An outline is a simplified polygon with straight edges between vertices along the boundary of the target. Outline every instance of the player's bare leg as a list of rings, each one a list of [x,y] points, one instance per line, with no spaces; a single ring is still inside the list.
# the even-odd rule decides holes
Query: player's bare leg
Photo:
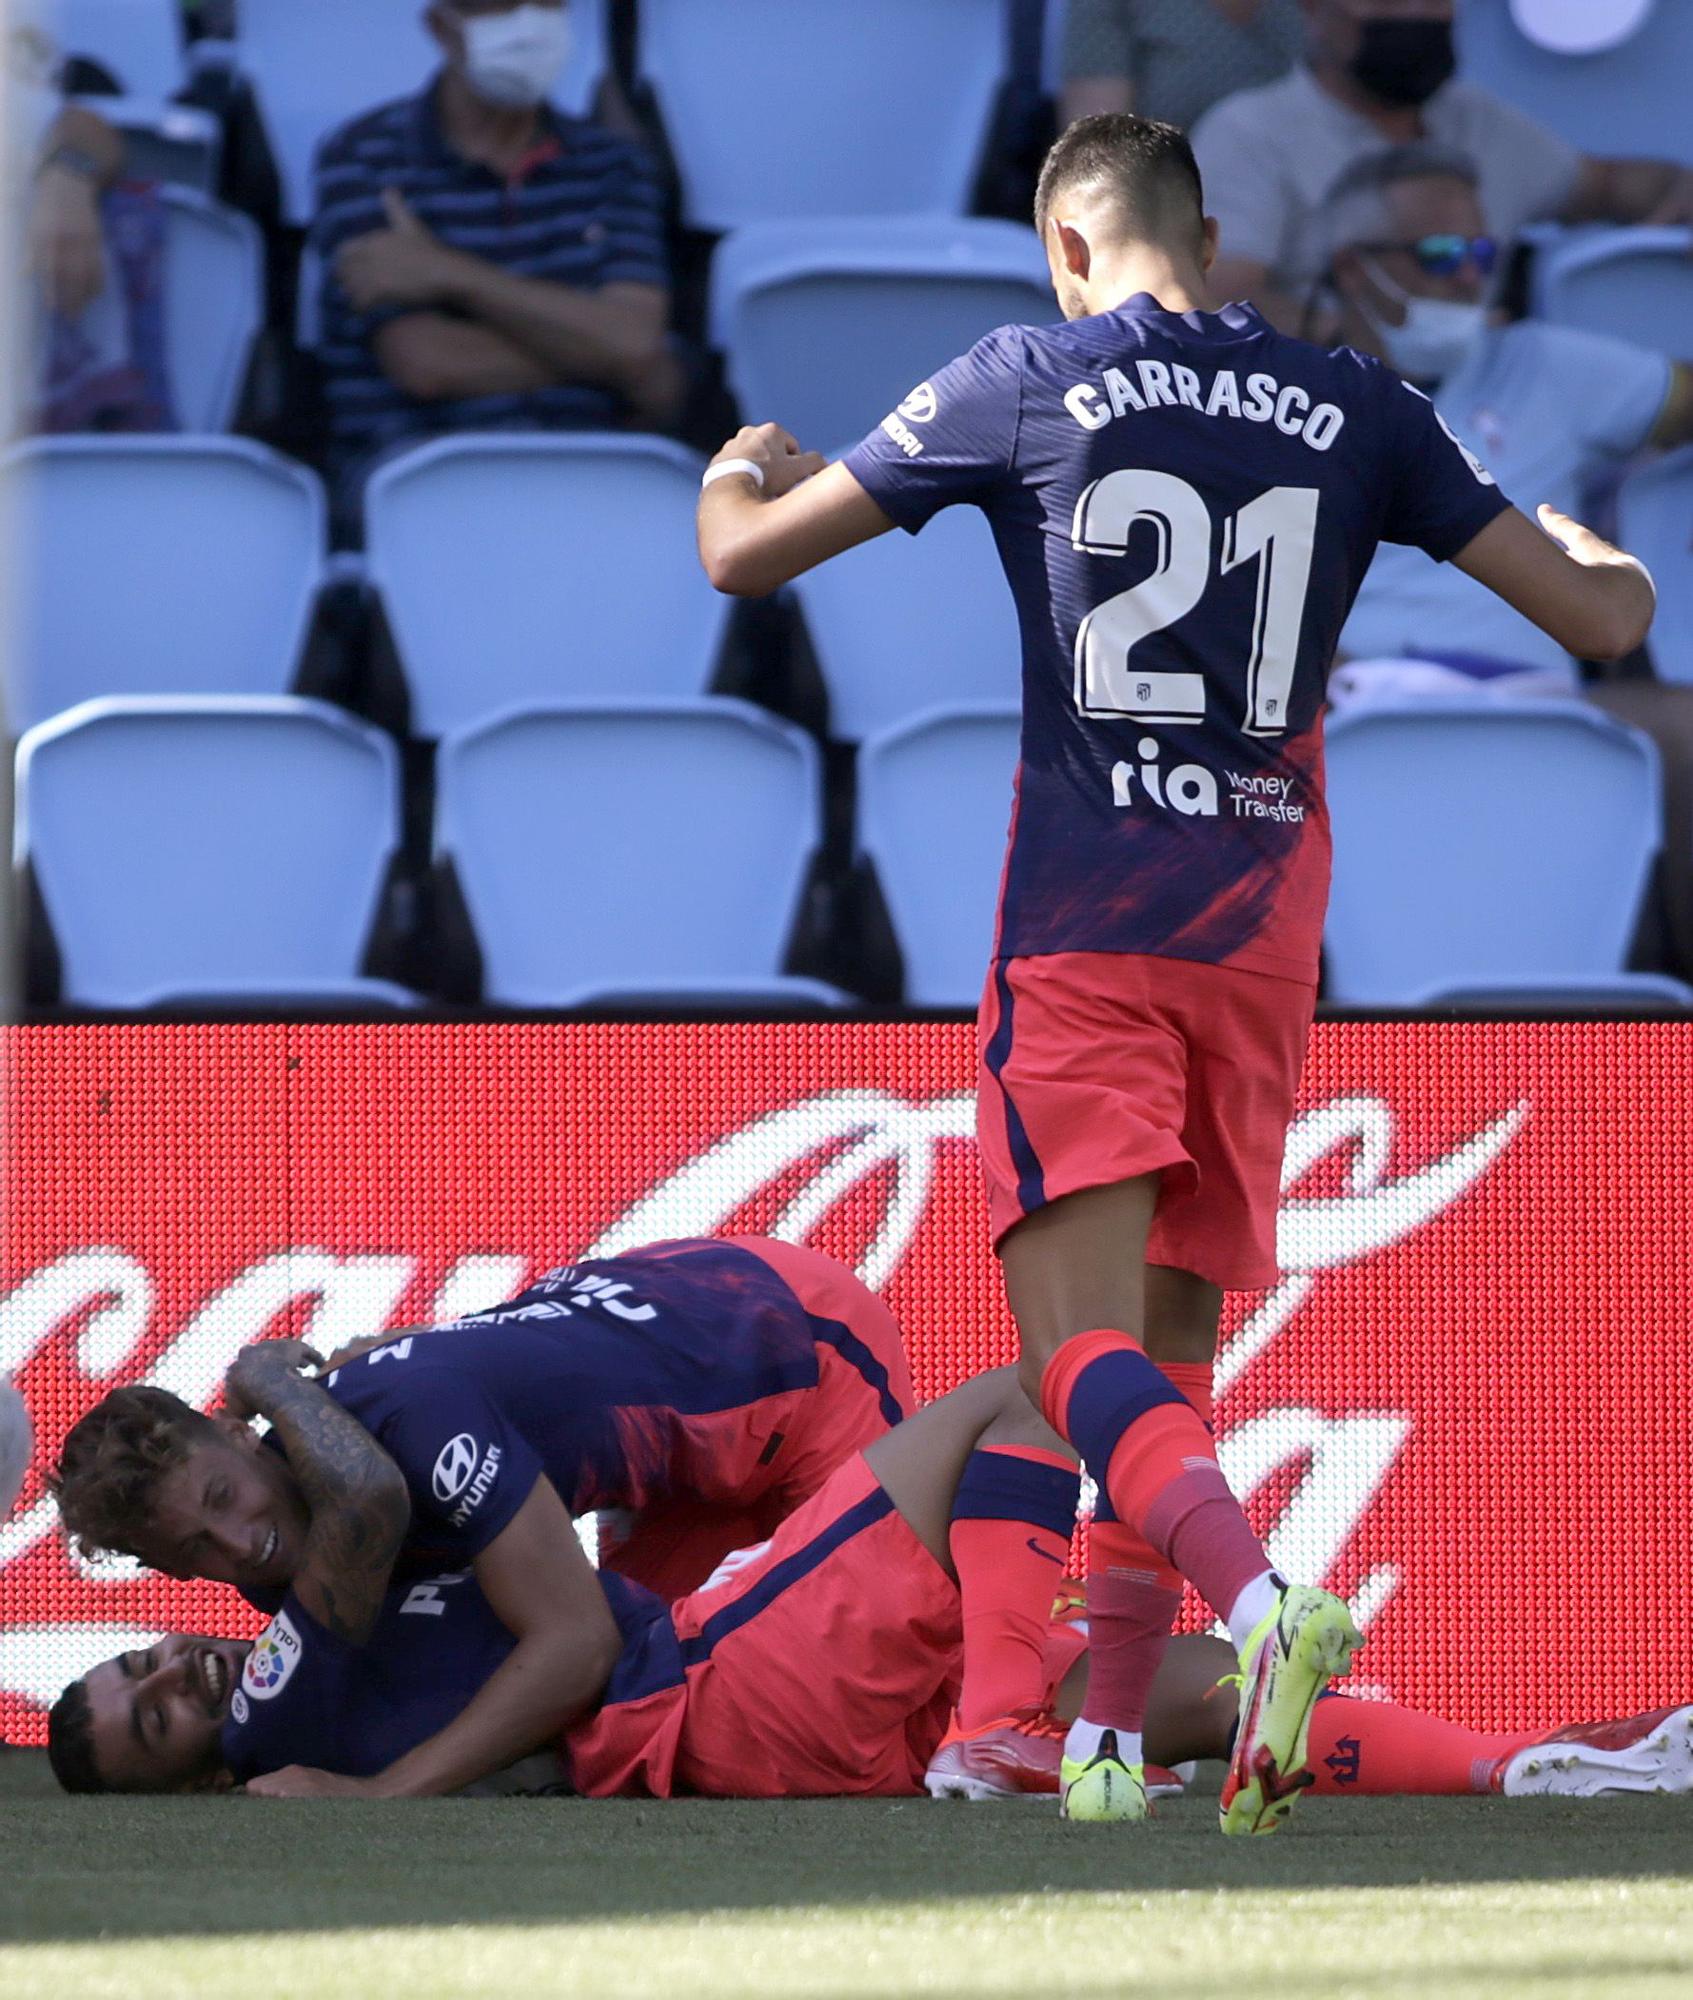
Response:
[[[1193,1403],[1209,1398],[1209,1359],[1171,1360],[1193,1397],[1146,1353],[1149,1302],[1159,1307],[1160,1344],[1193,1353],[1215,1343],[1212,1289],[1185,1272],[1149,1276],[1144,1255],[1160,1179],[1153,1174],[1062,1198],[1036,1211],[1008,1233],[1001,1246],[1008,1293],[1023,1342],[1021,1377],[1051,1423],[1085,1458],[1099,1485],[1089,1583],[1090,1633],[1096,1641],[1087,1712],[1072,1728],[1065,1757],[1065,1808],[1070,1817],[1144,1818],[1143,1739],[1147,1700],[1187,1576],[1226,1621],[1244,1668],[1240,1752],[1225,1791],[1224,1830],[1273,1831],[1301,1780],[1310,1707],[1320,1686],[1347,1663],[1359,1639],[1343,1606],[1323,1593],[1294,1591],[1277,1575],[1221,1475],[1206,1420]]]

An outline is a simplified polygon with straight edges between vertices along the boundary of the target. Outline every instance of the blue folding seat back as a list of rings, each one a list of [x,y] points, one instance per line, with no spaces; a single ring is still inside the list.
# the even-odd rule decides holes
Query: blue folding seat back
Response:
[[[1015,707],[975,704],[932,710],[864,745],[860,765],[860,844],[876,871],[904,958],[906,1000],[914,1005],[974,1008],[992,951],[997,888],[1003,864],[1013,784],[1019,756],[1019,714]]]
[[[568,704],[502,716],[447,740],[439,754],[437,852],[452,861],[482,950],[485,996],[494,1002],[537,1006],[574,1004],[595,992],[769,987],[777,980],[819,828],[818,764],[814,746],[798,732],[739,701],[657,701],[622,707]]]
[[[1534,285],[1537,315],[1555,323],[1612,336],[1680,358],[1693,348],[1693,229],[1633,228],[1577,231],[1544,248],[1536,259]]]
[[[315,475],[257,444],[236,439],[78,438],[36,441],[16,447],[1,462],[16,541],[7,715],[18,730],[94,696],[136,694],[281,694],[292,685],[323,567],[326,501]]]
[[[1531,115],[1588,153],[1610,156],[1677,158],[1693,164],[1693,122],[1687,116],[1687,84],[1693,73],[1693,9],[1683,0],[1658,0],[1637,31],[1613,48],[1584,56],[1555,53],[1535,44],[1518,28],[1507,0],[1460,0],[1457,25],[1461,75]]]
[[[696,227],[716,231],[785,216],[960,214],[967,208],[1007,61],[1003,0],[656,0],[641,0],[638,67],[656,96],[681,178],[686,219]],[[749,145],[744,121],[725,107],[757,105],[758,143]]]
[[[413,733],[434,739],[505,708],[585,695],[698,694],[712,675],[730,606],[707,582],[695,552],[694,524],[702,461],[679,446],[657,438],[597,434],[571,437],[490,436],[439,440],[390,462],[369,482],[366,511],[370,574],[383,597],[411,692]]]
[[[167,355],[178,420],[184,432],[225,432],[233,425],[264,310],[262,237],[250,219],[183,186],[161,190],[168,211],[165,309]]]
[[[10,0],[10,24],[37,26],[45,31],[63,56],[89,58],[100,64],[127,93],[158,99],[170,97],[181,87],[184,77],[179,0]]]
[[[764,224],[737,232],[720,246],[713,268],[713,338],[728,356],[729,379],[748,421],[778,420],[814,449],[833,450],[855,443],[928,376],[996,327],[1009,323],[1049,324],[1059,316],[1037,236],[1024,225],[994,220],[896,217],[871,221]]]
[[[1624,964],[1661,837],[1660,762],[1650,739],[1576,702],[1524,702],[1495,705],[1373,704],[1333,719],[1328,730],[1327,769],[1335,848],[1334,881],[1325,944],[1328,998],[1344,1004],[1417,1004],[1441,993],[1617,974]]]
[[[831,736],[845,742],[861,742],[931,707],[978,700],[1014,705],[1020,698],[1021,655],[1016,613],[986,521],[976,509],[960,506],[942,510],[915,538],[898,529],[809,572],[794,585],[828,692]]]
[[[360,980],[357,972],[401,826],[397,755],[389,739],[322,704],[281,698],[199,702],[167,697],[86,704],[26,734],[18,752],[18,859],[32,866],[59,950],[65,1001],[130,1008],[184,995],[287,993],[402,998],[402,990]]]
[[[1621,544],[1647,564],[1656,584],[1659,602],[1646,646],[1658,676],[1667,681],[1693,685],[1693,449],[1691,445],[1640,467],[1623,483],[1617,498]]]
[[[254,87],[282,183],[285,214],[290,223],[309,222],[312,210],[312,171],[317,148],[338,127],[396,98],[420,94],[441,61],[439,48],[421,27],[422,6],[399,5],[395,0],[240,0],[236,48],[241,67]],[[589,111],[606,68],[605,0],[569,0],[573,53],[553,99],[569,115],[583,116]]]

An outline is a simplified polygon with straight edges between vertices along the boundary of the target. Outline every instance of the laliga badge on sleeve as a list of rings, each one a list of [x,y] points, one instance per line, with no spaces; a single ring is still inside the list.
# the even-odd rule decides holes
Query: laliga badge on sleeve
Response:
[[[1652,11],[1656,0],[1510,0],[1512,16],[1524,37],[1553,54],[1576,56],[1602,53],[1623,44],[1643,26]]]

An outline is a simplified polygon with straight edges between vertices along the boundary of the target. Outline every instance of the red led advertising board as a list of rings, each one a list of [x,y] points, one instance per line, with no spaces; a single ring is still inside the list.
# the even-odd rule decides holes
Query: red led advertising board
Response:
[[[237,1347],[270,1331],[300,1332],[318,1347],[491,1304],[551,1264],[668,1237],[748,1230],[811,1241],[882,1287],[906,1330],[921,1395],[1013,1353],[971,1139],[972,1032],[962,1024],[55,1026],[6,1029],[0,1363],[24,1391],[38,1435],[37,1461],[0,1536],[0,1734],[40,1742],[45,1704],[74,1671],[166,1627],[250,1632],[255,1622],[224,1592],[79,1560],[60,1541],[40,1479],[68,1425],[112,1385],[148,1379],[208,1406]],[[1693,1697],[1693,1030],[1682,1024],[1319,1023],[1288,1148],[1277,1287],[1229,1301],[1219,1375],[1219,1453],[1283,1568],[1347,1594],[1368,1633],[1357,1682],[1482,1727],[1535,1727]]]

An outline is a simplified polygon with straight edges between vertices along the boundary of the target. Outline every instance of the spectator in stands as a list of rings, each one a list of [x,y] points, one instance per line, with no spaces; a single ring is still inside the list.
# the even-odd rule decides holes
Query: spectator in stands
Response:
[[[435,0],[424,17],[446,60],[422,94],[374,109],[331,136],[319,154],[312,240],[322,260],[321,350],[326,369],[339,514],[350,527],[364,479],[377,457],[427,438],[466,430],[606,428],[626,422],[661,428],[679,405],[683,380],[667,339],[669,300],[661,195],[655,171],[638,145],[593,123],[565,118],[547,100],[567,54],[569,22],[562,0]]]
[[[1066,123],[1092,114],[1134,112],[1188,129],[1219,98],[1282,78],[1299,58],[1305,44],[1299,0],[1070,0],[1065,30],[1063,112]]]
[[[125,160],[122,136],[94,112],[74,104],[58,109],[47,127],[25,212],[28,266],[49,309],[68,318],[78,318],[105,287],[106,263],[100,208],[100,196],[120,178]]]
[[[1693,368],[1620,340],[1532,321],[1497,325],[1487,306],[1488,279],[1497,250],[1481,201],[1477,167],[1461,153],[1425,142],[1368,155],[1346,171],[1326,201],[1329,276],[1344,341],[1380,357],[1432,397],[1442,417],[1521,507],[1550,504],[1584,518],[1589,490],[1644,447],[1671,447],[1693,440]],[[1666,861],[1671,953],[1684,977],[1693,971],[1693,687],[1665,685],[1650,677],[1601,679],[1583,689],[1573,665],[1545,634],[1450,564],[1431,564],[1415,549],[1381,546],[1340,640],[1342,659],[1453,658],[1471,672],[1533,671],[1524,691],[1584,692],[1606,710],[1654,735],[1663,757],[1666,785]]]
[[[1229,97],[1205,113],[1192,136],[1210,207],[1220,223],[1219,255],[1210,277],[1219,298],[1249,298],[1284,330],[1300,333],[1323,262],[1322,198],[1348,166],[1368,152],[1425,138],[1458,147],[1477,161],[1483,205],[1495,230],[1507,243],[1531,220],[1685,223],[1693,220],[1693,170],[1670,161],[1592,158],[1488,92],[1454,80],[1453,0],[1301,0],[1307,19],[1307,59],[1283,80]],[[1318,320],[1310,329],[1322,336],[1333,331]]]

